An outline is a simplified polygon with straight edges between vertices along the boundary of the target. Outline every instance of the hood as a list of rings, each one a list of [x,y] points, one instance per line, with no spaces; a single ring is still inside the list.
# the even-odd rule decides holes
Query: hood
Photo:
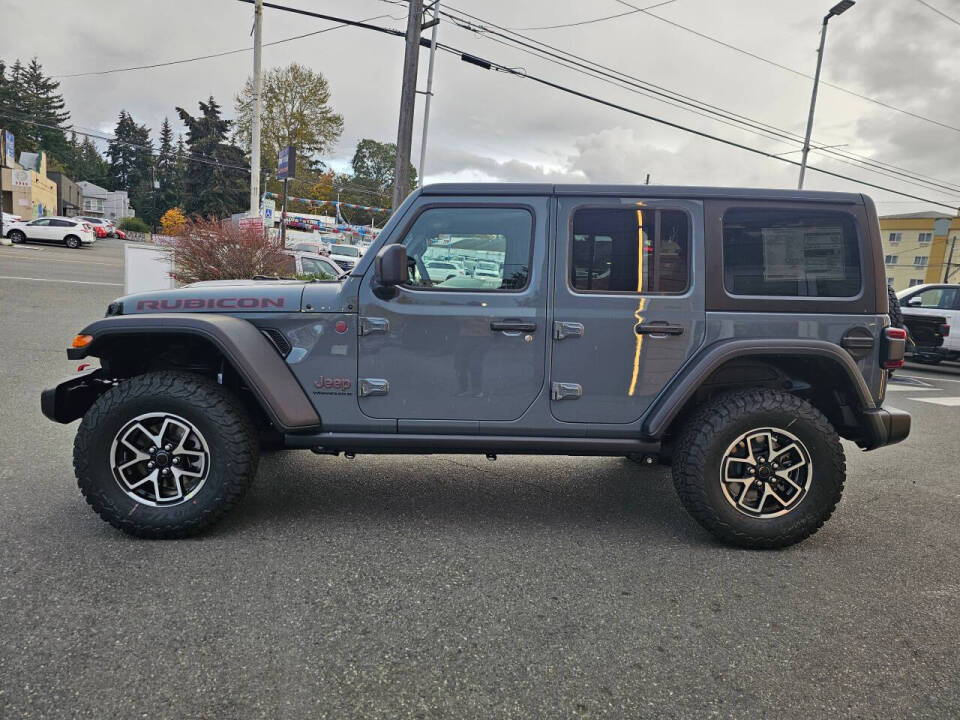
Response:
[[[118,298],[116,302],[122,304],[122,314],[188,312],[223,313],[254,312],[299,312],[301,308],[301,299],[305,282],[236,280],[232,281],[214,281],[197,283],[177,289],[147,291]]]

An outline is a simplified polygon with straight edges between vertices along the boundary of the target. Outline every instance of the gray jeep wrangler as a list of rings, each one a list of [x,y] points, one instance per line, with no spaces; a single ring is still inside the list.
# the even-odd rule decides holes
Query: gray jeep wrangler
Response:
[[[258,280],[196,285],[123,297],[110,304],[106,316],[82,329],[67,354],[71,359],[99,358],[99,366],[42,392],[42,412],[62,424],[81,418],[73,462],[82,494],[105,520],[132,535],[169,538],[190,535],[210,525],[238,502],[256,475],[259,451],[265,445],[320,453],[497,453],[626,456],[645,464],[669,462],[682,504],[705,528],[724,541],[755,548],[783,547],[812,535],[828,519],[841,496],[846,473],[842,437],[867,450],[903,440],[911,428],[909,414],[882,406],[888,369],[902,364],[905,331],[891,327],[878,221],[873,201],[859,194],[681,187],[476,184],[427,186],[407,198],[351,273],[335,281]]]

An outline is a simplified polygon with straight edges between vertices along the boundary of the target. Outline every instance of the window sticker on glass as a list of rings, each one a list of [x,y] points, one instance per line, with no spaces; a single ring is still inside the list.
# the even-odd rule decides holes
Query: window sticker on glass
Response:
[[[765,281],[796,281],[806,279],[841,280],[845,277],[843,236],[841,227],[776,227],[762,229]]]

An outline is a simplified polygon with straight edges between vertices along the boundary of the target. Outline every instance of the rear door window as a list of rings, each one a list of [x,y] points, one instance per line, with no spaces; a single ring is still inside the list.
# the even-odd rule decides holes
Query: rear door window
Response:
[[[853,217],[847,213],[831,211],[752,208],[727,210],[723,217],[723,257],[724,287],[729,294],[743,296],[816,297],[853,297],[860,293],[862,282],[857,226]]]
[[[582,208],[575,211],[573,218],[573,238],[569,280],[571,287],[578,292],[599,292],[665,294],[685,292],[689,285],[690,222],[687,213],[679,210],[662,210],[611,208]]]

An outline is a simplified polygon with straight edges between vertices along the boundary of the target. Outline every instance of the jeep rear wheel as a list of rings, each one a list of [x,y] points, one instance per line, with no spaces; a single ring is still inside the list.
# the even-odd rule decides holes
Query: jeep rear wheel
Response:
[[[690,418],[677,441],[673,467],[674,482],[681,501],[695,519],[718,538],[726,542],[750,548],[780,548],[799,542],[816,532],[831,515],[842,494],[845,477],[845,457],[837,434],[824,415],[803,399],[780,391],[762,389],[727,393],[707,403]]]
[[[94,510],[111,525],[135,536],[157,538],[177,538],[195,534],[214,523],[243,496],[255,476],[258,462],[256,429],[239,401],[221,386],[199,375],[160,371],[124,381],[100,397],[83,418],[75,440],[74,463],[80,490]]]

